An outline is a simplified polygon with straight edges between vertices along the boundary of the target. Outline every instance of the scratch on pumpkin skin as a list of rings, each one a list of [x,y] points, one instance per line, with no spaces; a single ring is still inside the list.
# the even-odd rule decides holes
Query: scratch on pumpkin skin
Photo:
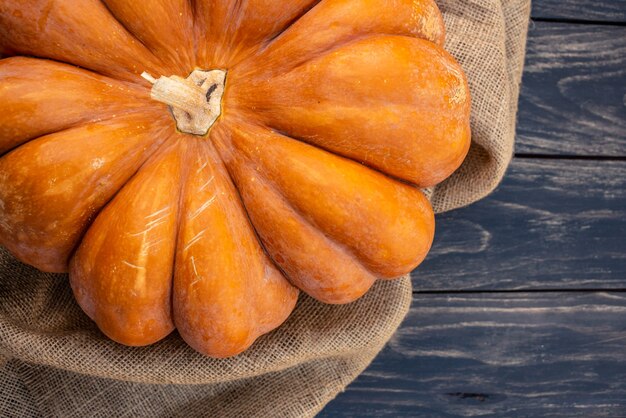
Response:
[[[147,271],[146,267],[137,265],[124,260],[123,263],[124,264],[136,270],[137,270],[137,274],[135,278],[134,288],[136,292],[140,292],[144,289],[146,285],[146,281]],[[144,255],[143,257],[144,261],[147,256],[148,255]]]
[[[150,249],[160,244],[165,241],[165,237],[147,244],[144,248],[144,249],[146,252]]]
[[[203,184],[199,190],[200,191],[204,191],[214,180],[214,176],[211,176],[211,178],[209,178],[205,184]]]
[[[200,166],[197,171],[197,173],[199,173],[203,171],[208,165],[208,162],[206,162]]]
[[[192,246],[199,241],[207,230],[206,228],[205,228],[193,237],[187,244],[183,249],[183,251],[186,251]]]
[[[199,216],[199,215],[210,207],[215,201],[217,196],[215,195],[208,200],[192,214],[189,218],[189,220],[192,220]]]
[[[145,225],[149,228],[155,225],[159,225],[166,221],[166,220],[169,215],[169,213],[166,213],[161,216],[157,218],[152,220]]]
[[[153,218],[169,210],[170,209],[170,205],[167,206],[145,217],[146,220]]]
[[[146,269],[145,267],[139,266],[131,263],[125,260],[123,260],[122,263],[134,269],[141,270],[145,271]]]
[[[194,256],[191,256],[190,259],[196,279],[192,282],[191,281],[190,286],[193,286],[199,282],[200,282],[201,278],[199,274],[198,273],[195,262]]]
[[[146,229],[140,232],[129,234],[129,236],[136,237],[147,233],[168,221],[167,220],[167,218],[169,214],[168,215],[167,213],[162,216],[149,222],[150,223],[146,224]]]

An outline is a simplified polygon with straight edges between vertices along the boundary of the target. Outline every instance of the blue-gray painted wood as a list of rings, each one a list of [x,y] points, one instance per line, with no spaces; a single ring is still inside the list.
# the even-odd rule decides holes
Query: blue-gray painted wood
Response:
[[[606,22],[626,22],[626,0],[604,0],[600,1],[596,0],[533,0],[532,14],[532,18],[564,19],[569,19]]]
[[[342,394],[329,404],[319,417],[468,417],[626,417],[626,293],[575,293],[543,292],[541,293],[416,295],[409,315],[387,347],[366,371]]]
[[[438,216],[435,243],[425,262],[412,273],[415,290],[485,290],[626,288],[626,161],[596,161],[533,159],[514,159],[503,183],[494,194],[466,208]]]
[[[611,156],[626,156],[626,26],[606,26],[540,22],[533,22],[529,31],[526,65],[524,72],[519,108],[518,136],[515,150],[519,153],[562,155]]]

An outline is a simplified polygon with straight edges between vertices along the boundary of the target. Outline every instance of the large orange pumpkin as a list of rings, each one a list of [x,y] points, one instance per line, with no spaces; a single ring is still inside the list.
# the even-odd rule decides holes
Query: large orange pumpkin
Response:
[[[123,344],[137,346],[155,343],[176,329],[193,348],[209,356],[228,357],[247,349],[257,337],[279,326],[294,309],[299,289],[322,302],[339,304],[357,300],[379,279],[390,279],[411,271],[424,259],[434,236],[434,217],[430,205],[418,188],[435,185],[449,176],[463,161],[470,143],[468,86],[461,68],[442,47],[445,27],[433,0],[30,0],[0,0],[0,49],[8,57],[0,61],[0,242],[22,261],[48,272],[68,272],[77,302],[107,336]]]

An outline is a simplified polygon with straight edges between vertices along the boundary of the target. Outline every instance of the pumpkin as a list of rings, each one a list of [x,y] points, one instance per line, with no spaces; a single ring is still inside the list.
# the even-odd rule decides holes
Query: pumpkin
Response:
[[[77,302],[106,336],[122,344],[138,347],[155,343],[177,329],[187,343],[206,356],[233,357],[288,319],[301,291],[324,303],[343,304],[357,300],[379,279],[392,279],[412,271],[426,256],[434,236],[434,212],[420,189],[441,183],[459,167],[468,151],[470,100],[466,78],[457,62],[443,49],[444,24],[433,0],[140,0],[0,0],[0,16],[0,98],[0,243],[20,260],[46,272],[67,273]]]

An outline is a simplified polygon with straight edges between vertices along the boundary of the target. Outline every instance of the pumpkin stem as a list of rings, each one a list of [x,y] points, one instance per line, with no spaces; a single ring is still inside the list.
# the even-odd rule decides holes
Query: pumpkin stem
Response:
[[[221,101],[224,90],[226,75],[226,71],[220,70],[214,70],[208,71],[196,70],[186,79],[175,75],[168,77],[161,77],[157,79],[145,72],[141,76],[153,85],[151,92],[151,99],[167,104],[170,108],[175,119],[179,130],[186,133],[203,136],[207,134],[212,126],[221,114]]]

